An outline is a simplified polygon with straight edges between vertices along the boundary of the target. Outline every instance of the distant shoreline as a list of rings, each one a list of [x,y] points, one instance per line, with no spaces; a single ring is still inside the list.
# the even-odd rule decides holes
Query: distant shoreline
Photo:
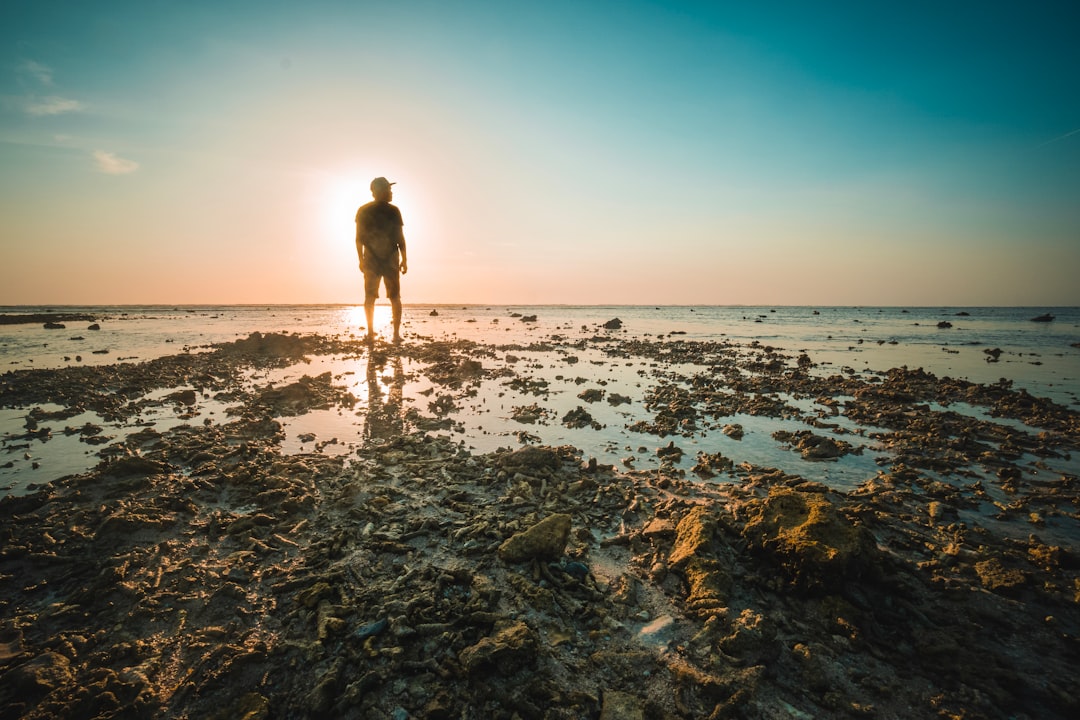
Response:
[[[1080,310],[1080,305],[940,305],[936,304],[910,305],[838,304],[774,304],[644,303],[631,304],[623,303],[547,303],[445,302],[403,302],[404,307],[455,308],[491,308],[495,307],[514,308],[652,308],[663,309],[688,308],[717,309],[721,308],[740,309],[796,309],[847,310],[856,309],[879,310],[940,310],[944,312],[963,310]],[[0,310],[6,311],[0,318],[12,316],[24,308],[28,313],[47,314],[75,308],[160,308],[183,309],[237,308],[344,307],[362,307],[362,301],[353,302],[300,303],[167,303],[69,304],[30,304],[0,305]],[[379,304],[389,304],[384,298],[380,298]]]
[[[0,314],[0,325],[33,324],[48,323],[77,322],[87,321],[92,322],[97,319],[94,315],[69,313],[65,314],[45,312],[47,313],[17,314]]]

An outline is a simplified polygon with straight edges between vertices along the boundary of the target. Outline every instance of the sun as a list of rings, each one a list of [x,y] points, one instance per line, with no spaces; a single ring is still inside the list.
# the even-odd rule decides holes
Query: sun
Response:
[[[354,233],[355,214],[358,208],[372,198],[366,182],[358,178],[337,176],[325,178],[319,191],[319,223],[325,234],[332,234],[336,241],[340,239],[344,228],[348,234]]]
[[[424,179],[419,179],[405,171],[393,172],[401,168],[387,167],[382,171],[372,163],[376,169],[353,170],[340,167],[319,169],[310,173],[305,216],[300,220],[296,235],[296,262],[306,267],[317,268],[318,276],[310,291],[312,297],[325,297],[331,302],[356,302],[362,285],[354,244],[356,231],[355,218],[358,208],[373,200],[369,184],[374,177],[384,176],[395,183],[392,202],[401,209],[405,224],[404,228],[410,259],[414,256],[432,262],[429,226],[439,214],[431,212],[423,186]],[[410,263],[409,281],[423,275],[424,262],[417,264]],[[430,284],[415,286],[430,289]],[[420,268],[420,275],[413,273]]]

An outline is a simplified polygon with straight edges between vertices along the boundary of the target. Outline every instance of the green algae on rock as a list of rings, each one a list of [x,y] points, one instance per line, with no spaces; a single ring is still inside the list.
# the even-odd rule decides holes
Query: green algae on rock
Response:
[[[748,521],[742,533],[751,545],[775,561],[799,585],[806,588],[824,588],[835,587],[871,564],[870,557],[875,551],[874,540],[866,529],[855,525],[841,516],[834,505],[822,494],[773,487],[766,498],[749,502],[746,510]]]

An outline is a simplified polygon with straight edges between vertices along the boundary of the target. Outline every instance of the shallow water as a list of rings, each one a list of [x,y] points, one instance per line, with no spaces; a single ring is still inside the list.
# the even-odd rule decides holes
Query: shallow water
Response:
[[[1037,395],[1080,410],[1080,348],[1080,310],[1073,308],[856,308],[407,306],[405,342],[466,338],[496,348],[495,357],[482,359],[486,377],[455,399],[425,376],[420,362],[388,355],[321,358],[248,379],[253,386],[279,385],[328,371],[359,400],[354,408],[337,408],[281,419],[286,435],[283,453],[351,454],[367,439],[399,433],[416,414],[447,418],[447,433],[478,453],[519,446],[524,441],[573,445],[600,462],[641,470],[660,466],[655,450],[673,440],[686,452],[678,466],[689,470],[698,452],[720,453],[736,462],[780,469],[847,490],[873,476],[888,457],[841,415],[831,418],[841,435],[817,427],[814,433],[846,440],[863,451],[830,462],[808,462],[771,437],[775,431],[807,429],[801,421],[739,415],[711,419],[690,437],[663,438],[629,429],[637,421],[650,415],[643,406],[646,391],[664,377],[709,372],[707,367],[670,365],[640,357],[609,357],[600,343],[582,344],[581,349],[547,345],[553,337],[572,343],[599,335],[651,341],[728,341],[749,352],[754,344],[776,347],[792,358],[805,351],[818,365],[817,374],[876,373],[901,365],[987,384],[1005,378]],[[62,312],[85,312],[97,318],[102,330],[88,331],[83,323],[68,323],[64,330],[46,330],[40,325],[0,325],[0,363],[11,369],[142,361],[169,354],[206,351],[211,344],[248,336],[252,331],[315,333],[360,337],[364,322],[362,308],[349,306],[131,307],[63,308]],[[28,486],[89,469],[99,461],[97,438],[64,433],[66,426],[98,425],[113,442],[149,426],[161,432],[182,423],[225,422],[226,405],[202,397],[194,409],[183,412],[166,404],[145,410],[137,426],[116,427],[92,416],[40,423],[52,430],[50,438],[27,437],[26,408],[0,410],[0,490],[24,491]],[[568,428],[562,418],[580,406],[600,427]],[[982,408],[953,405],[946,409],[1014,427],[1011,421],[988,417]],[[783,401],[808,417],[821,410],[812,399],[787,398]],[[517,422],[513,413],[535,404],[542,411],[533,423]],[[378,307],[375,328],[384,337],[389,334],[389,307]],[[718,430],[728,423],[742,424],[746,435],[735,441]],[[1052,323],[1034,323],[1028,318],[1050,311],[1058,317]],[[590,389],[604,394],[597,402],[584,401],[578,394]],[[630,398],[629,404],[611,405],[606,401],[614,393]],[[601,325],[616,317],[624,323],[620,330],[605,330]],[[1060,471],[1077,473],[1077,461],[1061,460]],[[1001,349],[999,362],[987,362],[986,349]],[[41,312],[42,308],[0,308],[0,312]],[[541,396],[530,391],[539,384],[547,387]]]

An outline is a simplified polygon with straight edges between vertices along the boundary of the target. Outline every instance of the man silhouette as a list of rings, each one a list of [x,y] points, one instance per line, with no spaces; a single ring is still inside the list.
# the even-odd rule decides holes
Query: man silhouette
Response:
[[[394,342],[399,342],[402,311],[400,296],[400,274],[407,274],[407,253],[403,230],[403,220],[399,209],[389,202],[393,199],[392,184],[384,177],[377,177],[371,183],[370,187],[374,200],[358,208],[356,216],[356,243],[360,269],[364,276],[365,294],[365,312],[367,323],[367,336],[369,340],[374,340],[374,306],[379,293],[380,279],[385,286],[386,293],[391,302],[394,332]]]

